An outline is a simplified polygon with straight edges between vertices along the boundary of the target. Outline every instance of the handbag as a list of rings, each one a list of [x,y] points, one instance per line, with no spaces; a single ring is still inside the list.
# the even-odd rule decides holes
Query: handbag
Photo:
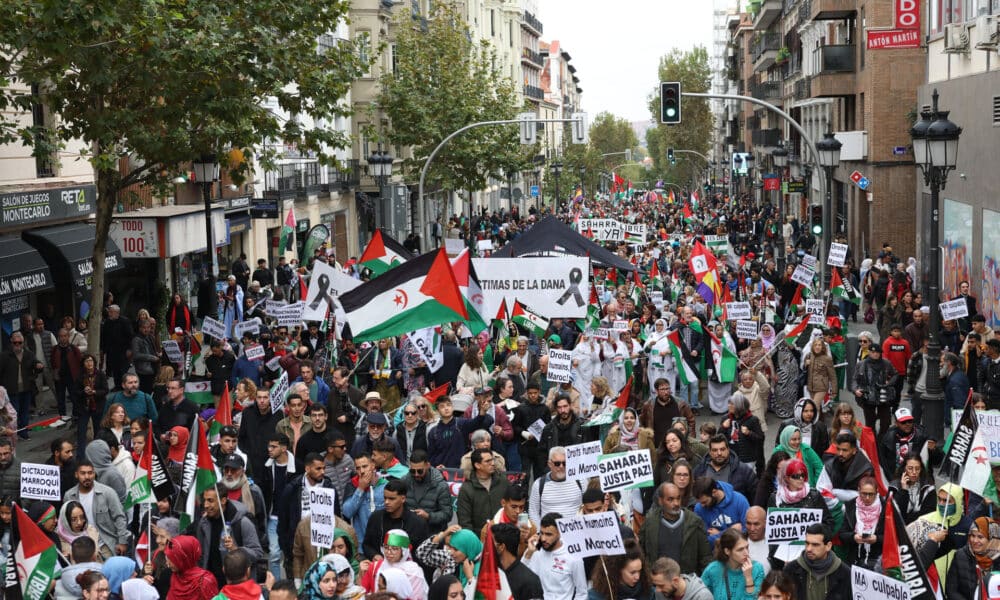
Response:
[[[864,315],[864,321],[868,324],[872,324],[875,320],[875,313],[873,307],[870,305],[867,309]]]

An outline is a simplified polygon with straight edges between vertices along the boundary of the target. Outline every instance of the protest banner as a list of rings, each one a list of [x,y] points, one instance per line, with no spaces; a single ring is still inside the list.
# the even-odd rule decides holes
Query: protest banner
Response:
[[[617,515],[612,511],[560,518],[555,521],[560,534],[560,539],[569,554],[581,558],[590,556],[605,555],[609,556],[624,554],[625,552]]]
[[[986,445],[990,462],[995,465],[1000,464],[1000,411],[994,410],[980,411],[974,411],[978,419],[979,427],[983,440]],[[960,409],[952,409],[952,423],[959,423],[963,411]]]
[[[466,479],[466,475],[465,471],[459,468],[443,468],[438,469],[447,485],[450,493],[453,498],[458,496],[462,485]],[[509,471],[504,474],[511,485],[526,485],[524,473],[519,471]]]
[[[852,597],[867,600],[909,600],[913,598],[909,584],[905,581],[877,573],[852,564],[851,569]]]
[[[335,530],[335,490],[317,486],[309,488],[310,530],[310,545],[319,548],[328,549],[332,547]]]
[[[437,372],[444,365],[443,340],[439,328],[433,327],[428,327],[412,332],[408,336],[411,343],[417,350],[431,373]]]
[[[62,501],[60,482],[60,466],[32,463],[21,463],[20,474],[20,497],[25,498],[44,500]]]
[[[171,363],[180,364],[184,362],[183,356],[178,343],[176,340],[161,340],[161,346],[166,354]]]
[[[279,308],[274,314],[278,322],[278,327],[294,327],[300,325],[304,319],[302,317],[305,306],[304,302],[300,301],[295,303],[286,305]]]
[[[653,470],[649,450],[637,450],[628,452],[609,454],[603,454],[598,457],[598,467],[602,492],[608,492],[645,487],[651,487],[653,483]]]
[[[749,320],[753,318],[752,309],[749,302],[730,302],[725,303],[726,311],[726,317],[728,321],[732,321]]]
[[[795,270],[792,275],[791,279],[796,282],[807,287],[811,286],[815,273],[814,271],[800,264],[796,266]]]
[[[578,232],[582,235],[597,241],[612,241],[617,242],[624,241],[625,232],[623,224],[614,219],[578,219]]]
[[[300,319],[308,321],[321,321],[326,318],[327,312],[336,310],[336,303],[339,295],[354,289],[362,282],[320,261],[315,261],[311,275],[309,286]]]
[[[280,362],[281,356],[275,356],[264,364],[266,368],[271,371],[277,371],[280,367]]]
[[[817,257],[808,254],[804,254],[801,258],[801,264],[810,270],[815,271],[818,263]]]
[[[939,304],[943,320],[954,320],[964,318],[968,316],[968,306],[964,297],[961,297],[947,302],[943,302]]]
[[[257,317],[252,318],[252,319],[238,323],[234,325],[234,335],[237,339],[241,339],[245,333],[249,332],[255,335],[258,335],[260,330],[261,320]]]
[[[823,509],[794,508],[770,507],[767,512],[766,523],[766,539],[768,544],[783,544],[791,542],[802,542],[805,538],[805,532],[809,525],[822,523]]]
[[[590,269],[587,257],[556,257],[482,258],[472,259],[483,296],[483,314],[495,315],[503,301],[507,307],[513,307],[516,301],[531,307],[532,311],[546,318],[578,319],[586,317],[590,286]]]
[[[555,349],[549,349],[548,354],[549,358],[548,371],[546,377],[548,381],[559,383],[569,383],[572,369],[572,351]]]
[[[585,480],[599,475],[596,461],[602,452],[602,445],[601,440],[566,446],[566,480]]]
[[[259,344],[249,344],[244,349],[244,353],[247,359],[252,361],[263,360],[265,357],[265,350],[263,346]]]
[[[536,442],[541,440],[541,436],[545,426],[545,422],[539,418],[529,426],[527,430],[530,435],[535,438]]]
[[[213,338],[220,339],[224,339],[227,337],[225,324],[211,317],[206,316],[202,324],[202,333]]]
[[[628,320],[622,319],[620,320],[614,320],[612,325],[612,329],[613,333],[617,336],[620,332],[629,330],[629,325]]]
[[[825,302],[821,299],[806,299],[805,304],[805,310],[809,317],[810,324],[823,326],[825,323]]]
[[[283,370],[270,389],[270,399],[272,414],[279,414],[285,404],[285,400],[289,387],[288,372]]]
[[[289,303],[285,300],[281,300],[267,299],[265,303],[264,309],[267,314],[271,316],[275,316],[277,311]]]
[[[834,242],[832,242],[829,250],[827,264],[833,266],[841,267],[845,265],[848,248],[848,245]]]
[[[621,224],[624,234],[624,239],[631,244],[645,244],[647,237],[647,227],[645,223],[632,224],[627,223]]]
[[[663,292],[660,290],[653,290],[649,292],[650,302],[659,309],[661,309],[665,302],[663,296]]]
[[[755,321],[747,320],[738,320],[736,326],[736,334],[737,338],[747,340],[754,340],[758,339],[759,335],[757,324]]]

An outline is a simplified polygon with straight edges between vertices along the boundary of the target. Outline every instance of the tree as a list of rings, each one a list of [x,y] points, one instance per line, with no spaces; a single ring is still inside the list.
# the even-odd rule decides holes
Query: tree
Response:
[[[688,167],[680,168],[684,161],[692,160],[704,162],[692,155],[684,155],[677,165],[670,165],[666,159],[668,148],[691,150],[707,155],[710,144],[713,118],[707,100],[702,98],[682,97],[682,124],[670,126],[660,123],[660,105],[659,86],[649,95],[649,106],[652,117],[658,125],[647,130],[647,146],[654,161],[654,170],[658,177],[684,185],[683,176],[689,177]],[[684,92],[707,92],[710,86],[711,72],[706,49],[700,45],[689,51],[674,50],[661,58],[658,70],[658,81],[680,81]]]
[[[434,13],[425,30],[416,25],[407,12],[394,23],[397,62],[394,69],[381,75],[378,105],[392,121],[388,137],[395,144],[412,147],[414,157],[403,165],[410,173],[419,172],[428,157],[443,139],[460,128],[475,122],[513,119],[518,109],[514,84],[494,67],[495,52],[486,41],[473,41],[468,35],[468,27],[453,3],[435,3]],[[484,188],[489,178],[506,179],[506,170],[519,170],[528,156],[520,147],[517,125],[477,127],[457,136],[437,154],[428,174],[428,181],[450,190],[476,190]]]
[[[0,143],[21,142],[32,147],[35,156],[49,156],[62,142],[82,138],[90,147],[84,158],[94,166],[98,191],[89,335],[89,347],[100,348],[100,321],[103,305],[105,247],[113,208],[123,190],[134,184],[165,186],[183,164],[203,155],[216,154],[237,184],[251,171],[255,160],[268,167],[275,152],[260,148],[262,140],[291,144],[329,164],[331,150],[348,144],[348,138],[320,125],[305,128],[296,118],[284,119],[264,103],[271,98],[289,115],[311,115],[319,124],[350,113],[341,100],[363,70],[361,58],[350,44],[319,44],[320,37],[334,31],[347,15],[349,0],[301,0],[283,4],[279,11],[271,0],[137,0],[129,3],[118,0],[20,0],[0,5]],[[36,128],[20,121],[17,111],[28,112],[35,103],[43,103],[56,118],[53,124]],[[37,84],[38,95],[32,95],[29,84]]]
[[[602,112],[597,115],[592,124],[589,133],[590,144],[600,155],[612,153],[621,153],[627,150],[634,150],[638,144],[638,140],[630,122],[622,118],[617,117],[607,112]],[[609,156],[603,161],[609,166],[625,162],[624,153],[616,156]]]

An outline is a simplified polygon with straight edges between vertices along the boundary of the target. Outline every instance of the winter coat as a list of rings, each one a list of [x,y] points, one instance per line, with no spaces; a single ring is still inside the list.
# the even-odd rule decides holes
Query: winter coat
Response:
[[[427,473],[422,481],[416,481],[411,472],[402,479],[407,485],[406,508],[410,510],[422,509],[428,513],[429,517],[427,521],[428,529],[433,533],[444,530],[452,518],[453,512],[453,501],[448,484],[438,469],[430,467]]]
[[[422,421],[418,421],[415,432],[411,451],[420,450],[427,451],[427,425]],[[406,429],[404,425],[400,424],[395,428],[395,438],[403,455],[402,462],[408,463],[410,459],[407,449],[407,440]]]
[[[834,555],[833,562],[825,577],[826,583],[826,596],[815,596],[811,588],[815,585],[816,580],[809,569],[805,564],[804,554],[784,568],[784,573],[790,577],[795,582],[799,600],[811,600],[815,597],[823,598],[827,600],[849,600],[853,598],[852,593],[851,568]]]
[[[679,564],[681,573],[691,573],[700,574],[712,560],[711,551],[706,532],[706,526],[704,522],[699,516],[689,509],[683,508],[683,515],[684,521],[682,525],[682,547],[686,550],[680,553],[680,559]],[[662,517],[662,509],[657,504],[648,513],[639,532],[638,539],[646,559],[647,564],[652,564],[659,556],[659,543],[660,521]]]
[[[724,492],[725,496],[722,501],[712,507],[706,508],[701,503],[695,504],[694,511],[704,522],[707,529],[714,528],[719,532],[708,536],[709,542],[713,545],[722,532],[737,523],[741,523],[741,530],[745,529],[746,519],[746,512],[749,508],[749,502],[745,496],[735,491],[731,485],[725,482],[717,481],[716,485]]]
[[[746,498],[753,497],[757,483],[757,477],[753,469],[739,461],[735,455],[731,453],[729,467],[729,484]],[[711,458],[706,455],[701,462],[696,465],[692,474],[692,480],[705,476],[709,476],[716,480],[715,470],[710,466]]]
[[[817,355],[811,352],[807,358],[807,376],[806,387],[810,393],[824,392],[829,391],[835,399],[837,395],[837,381],[836,374],[832,358],[825,353]]]
[[[486,521],[490,519],[501,506],[501,500],[510,484],[504,475],[493,474],[489,490],[487,490],[475,476],[468,478],[462,485],[457,500],[457,517],[458,523],[462,528],[474,531],[478,531]]]
[[[637,435],[638,449],[644,449],[649,451],[651,459],[656,459],[656,448],[652,429],[640,427]],[[608,454],[613,453],[621,443],[621,432],[619,427],[613,427],[609,432],[603,444],[603,453]]]
[[[975,592],[980,582],[980,577],[984,577],[987,583],[990,578],[990,572],[982,573],[980,568],[969,546],[965,546],[956,552],[947,573],[945,588],[946,592],[946,598],[966,598],[971,599],[975,597]],[[1000,570],[1000,560],[993,560],[992,571]]]
[[[95,481],[93,489],[94,496],[93,503],[94,525],[98,530],[101,543],[114,551],[117,544],[128,544],[130,537],[127,527],[127,519],[117,494],[112,488]],[[63,502],[80,501],[79,486],[75,486],[64,494]]]
[[[539,445],[541,450],[546,454],[552,447],[574,445],[582,442],[583,428],[583,420],[578,417],[573,417],[569,424],[564,424],[557,418],[553,418],[545,427],[542,432],[542,438]]]
[[[841,545],[846,551],[846,559],[851,563],[872,570],[876,570],[881,558],[884,533],[885,511],[885,506],[883,501],[882,511],[875,530],[874,534],[877,539],[875,543],[868,545],[867,551],[865,548],[866,544],[857,544],[854,539],[857,522],[857,515],[856,511],[858,499],[845,503],[843,512],[844,518],[839,534]]]
[[[489,429],[493,423],[493,419],[488,415],[481,415],[472,419],[462,418],[455,416],[446,424],[440,421],[428,432],[428,452],[431,465],[436,466],[442,465],[449,468],[459,468],[462,455],[466,452],[467,438],[474,431],[478,429]]]
[[[895,395],[894,387],[899,377],[892,364],[884,358],[878,361],[870,357],[860,363],[854,377],[854,390],[862,390],[862,396],[856,399],[861,406],[877,406],[880,390],[888,388],[890,394]],[[897,404],[899,399],[895,398]]]
[[[250,560],[252,577],[257,563],[264,557],[264,552],[253,521],[246,508],[240,501],[228,500],[222,516],[229,524],[229,529],[236,545],[247,552]],[[221,565],[209,567],[208,562],[211,553],[208,549],[212,543],[219,544],[219,540],[211,540],[212,525],[208,517],[201,516],[189,527],[203,549],[199,566],[213,572],[221,569]],[[226,550],[220,550],[220,558],[225,559]]]

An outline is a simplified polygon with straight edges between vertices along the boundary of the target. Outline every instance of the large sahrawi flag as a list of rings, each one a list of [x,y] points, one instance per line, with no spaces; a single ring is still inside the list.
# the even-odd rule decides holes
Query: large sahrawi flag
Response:
[[[12,521],[10,527],[10,548],[4,568],[5,579],[2,597],[6,599],[15,600],[41,600],[46,597],[59,564],[58,553],[53,542],[24,512],[18,505],[14,504]]]
[[[954,428],[952,437],[945,451],[946,455],[939,469],[939,475],[953,482],[959,482],[964,468],[969,459],[979,425],[978,418],[973,408],[970,396],[967,400],[963,413]]]
[[[351,329],[355,342],[381,339],[452,321],[464,321],[468,319],[465,301],[460,292],[453,272],[444,249],[419,256],[404,263],[376,278],[340,296],[340,301]]]

